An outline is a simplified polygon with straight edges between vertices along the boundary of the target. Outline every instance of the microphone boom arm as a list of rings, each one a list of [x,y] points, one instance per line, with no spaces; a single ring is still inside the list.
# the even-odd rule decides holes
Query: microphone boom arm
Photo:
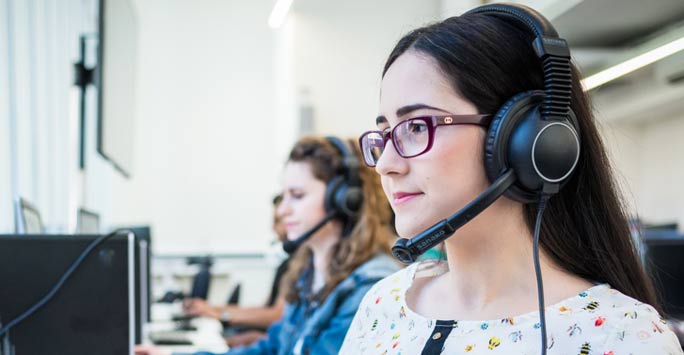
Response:
[[[283,243],[283,249],[288,253],[292,253],[302,244],[316,232],[320,229],[327,223],[338,215],[338,211],[331,211],[320,221],[316,225],[306,232],[294,240],[288,240]]]
[[[474,218],[480,213],[494,202],[517,180],[513,170],[509,169],[500,176],[483,192],[466,206],[448,218],[439,222],[412,238],[398,240],[392,248],[393,255],[404,264],[409,264],[415,262],[418,257],[431,248],[435,246],[449,237],[459,228]]]

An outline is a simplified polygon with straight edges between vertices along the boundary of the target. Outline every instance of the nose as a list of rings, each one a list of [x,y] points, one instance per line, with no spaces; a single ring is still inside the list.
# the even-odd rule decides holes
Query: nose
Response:
[[[290,204],[289,197],[283,196],[282,200],[276,209],[276,216],[277,218],[282,220],[283,218],[291,213],[291,209]]]
[[[379,158],[376,164],[376,170],[379,174],[384,176],[393,175],[401,175],[406,174],[408,167],[406,159],[402,157],[398,154],[391,139],[386,144],[385,148],[383,152]]]

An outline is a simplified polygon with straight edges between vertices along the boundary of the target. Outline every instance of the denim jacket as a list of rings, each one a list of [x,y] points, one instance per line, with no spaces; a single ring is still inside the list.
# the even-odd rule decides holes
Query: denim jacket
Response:
[[[303,298],[298,304],[286,304],[281,320],[273,324],[267,331],[267,337],[250,346],[232,349],[226,355],[312,355],[337,354],[358,307],[367,291],[378,281],[395,272],[400,268],[394,259],[385,254],[379,254],[361,265],[338,285],[320,305]],[[202,352],[194,355],[210,355],[210,353]]]

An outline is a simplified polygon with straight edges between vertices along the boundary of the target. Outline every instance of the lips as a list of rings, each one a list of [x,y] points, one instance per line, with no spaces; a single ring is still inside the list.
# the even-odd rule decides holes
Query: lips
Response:
[[[290,222],[291,223],[285,223],[286,230],[288,230],[288,231],[293,229],[294,228],[298,225],[298,223],[294,223]]]
[[[421,192],[396,192],[392,194],[393,201],[393,205],[398,206],[407,203],[415,198],[423,195],[423,193]]]

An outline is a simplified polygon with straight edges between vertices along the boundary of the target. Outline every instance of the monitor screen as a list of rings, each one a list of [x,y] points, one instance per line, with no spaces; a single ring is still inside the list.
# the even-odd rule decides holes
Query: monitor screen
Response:
[[[96,234],[100,233],[100,220],[99,215],[91,211],[81,208],[79,208],[77,216],[77,234]]]
[[[138,29],[135,9],[131,0],[99,0],[99,37],[96,79],[98,94],[98,126],[97,149],[100,154],[114,165],[123,175],[129,177],[132,173],[134,150],[133,146],[135,131],[137,60]]]
[[[660,303],[663,307],[666,318],[684,320],[684,257],[684,237],[680,236],[676,238],[644,238],[644,244],[645,258],[647,270],[653,281],[656,287]]]
[[[201,299],[206,300],[208,296],[209,288],[211,281],[211,273],[208,266],[201,266],[199,272],[194,276],[193,281],[192,287],[190,295],[191,298],[197,298]]]
[[[29,317],[9,330],[6,340],[15,355],[46,354],[57,353],[75,355],[101,354],[106,355],[132,354],[135,335],[134,308],[132,299],[135,291],[133,269],[134,238],[130,235],[114,237],[97,246],[73,273],[51,300]],[[47,294],[88,245],[98,236],[53,235],[47,236],[15,236],[0,236],[0,319],[5,323],[21,314]]]
[[[41,216],[38,210],[34,205],[23,198],[19,198],[16,202],[15,206],[16,222],[15,231],[19,234],[40,234],[44,232],[44,228]]]

